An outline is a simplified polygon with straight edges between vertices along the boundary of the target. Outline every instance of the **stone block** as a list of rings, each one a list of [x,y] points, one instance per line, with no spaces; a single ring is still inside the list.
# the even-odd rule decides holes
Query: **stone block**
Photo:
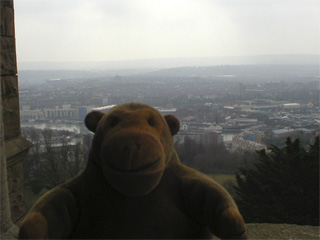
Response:
[[[0,3],[0,7],[6,7],[13,8],[13,0],[1,0]]]
[[[14,97],[18,97],[18,85],[17,76],[2,76],[0,77],[1,83],[1,95],[3,99],[8,98]]]
[[[8,193],[12,192],[12,184],[11,177],[12,179],[11,175],[12,176],[11,172],[11,168],[9,168],[11,167],[7,168],[7,179],[8,189]]]
[[[20,189],[20,190],[14,193],[10,194],[10,200],[11,214],[11,218],[13,222],[15,222],[21,218],[25,213],[25,201],[23,189]]]
[[[12,37],[7,37],[1,36],[0,40],[1,50],[1,75],[16,75],[17,71],[16,57],[15,46],[15,39]]]
[[[28,150],[32,147],[32,143],[21,136],[13,138],[12,138],[5,141],[5,153],[7,160],[7,167],[9,170],[9,167],[17,163],[22,161],[25,156],[28,152]]]
[[[10,2],[4,1],[1,1],[1,20],[0,24],[1,32],[1,36],[9,36],[14,37],[14,11],[13,7],[10,7]],[[7,2],[7,4],[5,3]]]
[[[253,224],[247,224],[249,239],[305,239],[320,239],[319,226],[314,226],[286,224],[257,224],[251,223]]]
[[[3,108],[3,113],[4,133],[4,139],[7,140],[12,138],[17,137],[20,135],[20,126],[19,105],[19,101],[18,97],[14,97],[12,98],[6,98],[2,100]]]
[[[22,189],[23,189],[24,185],[23,176],[23,162],[19,162],[19,163],[13,165],[7,168],[8,189],[10,195],[11,194],[17,192]]]

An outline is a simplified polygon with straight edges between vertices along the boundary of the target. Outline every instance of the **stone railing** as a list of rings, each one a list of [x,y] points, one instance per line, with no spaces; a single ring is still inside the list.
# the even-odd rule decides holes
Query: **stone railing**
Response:
[[[319,228],[319,226],[305,226],[286,224],[247,224],[247,226],[249,233],[249,239],[320,239]]]
[[[318,226],[303,226],[287,224],[247,224],[247,227],[249,231],[249,239],[284,239],[291,240],[296,239],[294,240],[301,239],[315,239],[319,240],[320,239],[319,228]]]

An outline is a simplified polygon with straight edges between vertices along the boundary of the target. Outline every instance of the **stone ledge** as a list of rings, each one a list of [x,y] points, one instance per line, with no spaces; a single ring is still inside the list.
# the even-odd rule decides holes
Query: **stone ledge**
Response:
[[[18,238],[18,233],[19,229],[16,225],[12,225],[11,228],[5,231],[2,231],[2,228],[0,234],[0,239],[11,240],[19,239]]]
[[[249,230],[249,239],[286,239],[290,240],[295,239],[295,240],[300,239],[320,239],[319,228],[319,226],[304,226],[288,224],[247,224],[247,226]]]
[[[29,141],[24,138],[25,137],[20,136],[13,139],[7,140],[6,140],[4,144],[5,146],[5,150],[7,162],[7,168],[16,163],[22,161],[24,156],[28,153],[29,148],[30,148],[34,145]]]
[[[249,239],[320,239],[319,226],[306,226],[287,224],[247,224],[247,227],[249,231]]]

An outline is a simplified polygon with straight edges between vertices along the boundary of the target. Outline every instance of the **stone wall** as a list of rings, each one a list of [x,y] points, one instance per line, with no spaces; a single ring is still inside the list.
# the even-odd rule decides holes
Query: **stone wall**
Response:
[[[11,210],[11,217],[13,221],[13,222],[17,222],[25,213],[25,202],[24,198],[23,177],[23,166],[22,162],[17,164],[13,165],[7,169],[8,187],[9,195]]]
[[[249,231],[249,239],[320,239],[319,226],[304,226],[288,224],[247,224],[247,227]]]
[[[320,240],[319,226],[304,226],[289,224],[258,224],[253,223],[247,224],[248,234],[249,232],[248,240],[273,239],[290,240],[297,239],[295,240],[302,239],[300,240],[308,239]],[[217,237],[213,239],[218,239]]]
[[[23,174],[23,158],[27,153],[32,144],[21,136],[19,108],[19,96],[17,70],[15,39],[14,12],[13,0],[1,0],[0,3],[1,14],[0,29],[1,35],[0,39],[1,51],[0,59],[1,63],[1,93],[3,126],[0,130],[4,137],[4,149],[6,161],[8,181],[8,186],[11,210],[11,215],[13,222],[17,221],[25,214],[24,201]]]

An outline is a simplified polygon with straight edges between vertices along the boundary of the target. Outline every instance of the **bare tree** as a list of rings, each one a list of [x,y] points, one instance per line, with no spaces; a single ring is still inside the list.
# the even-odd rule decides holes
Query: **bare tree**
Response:
[[[74,134],[66,132],[59,132],[48,129],[42,130],[29,129],[24,131],[24,133],[30,140],[34,142],[34,147],[25,162],[25,168],[26,184],[30,186],[32,191],[36,193],[40,192],[42,188],[50,189],[75,176],[85,167],[87,159],[91,138],[90,134],[75,137]]]

